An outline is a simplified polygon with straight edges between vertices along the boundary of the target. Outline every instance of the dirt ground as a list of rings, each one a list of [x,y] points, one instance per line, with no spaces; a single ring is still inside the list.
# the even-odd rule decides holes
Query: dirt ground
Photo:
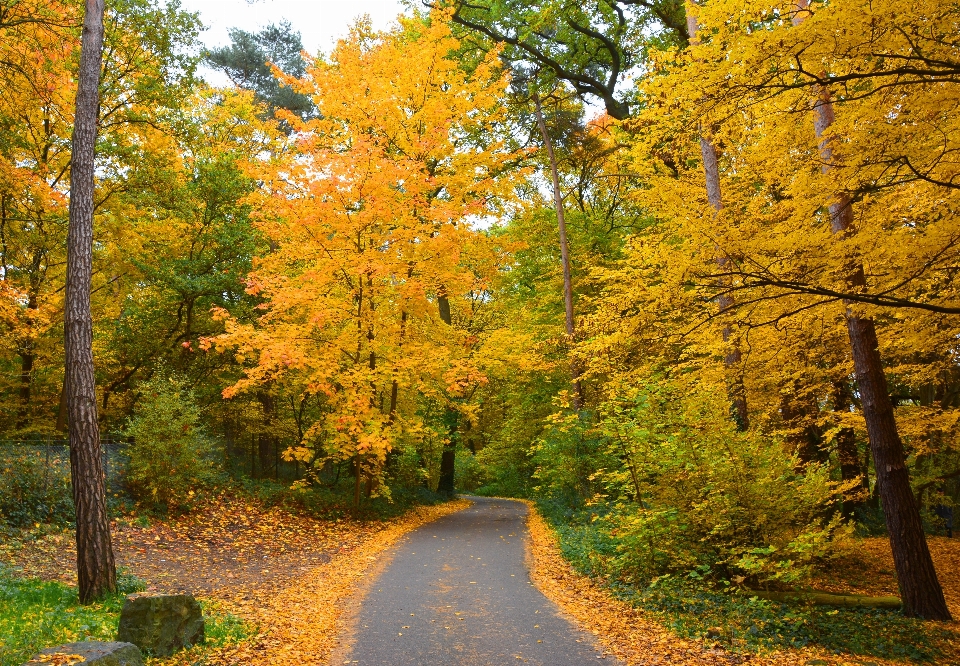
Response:
[[[267,587],[286,583],[301,573],[349,552],[377,532],[379,524],[348,521],[322,521],[293,514],[278,508],[268,509],[226,496],[187,516],[143,527],[121,520],[112,525],[113,546],[118,567],[146,581],[151,590],[167,592],[188,592],[207,597],[230,597],[240,588]],[[76,555],[73,532],[67,529],[24,542],[0,545],[0,562],[23,571],[24,575],[75,584]]]

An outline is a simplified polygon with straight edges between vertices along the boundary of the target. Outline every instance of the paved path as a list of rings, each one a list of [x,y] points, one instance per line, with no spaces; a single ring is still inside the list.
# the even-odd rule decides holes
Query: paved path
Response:
[[[351,653],[337,662],[369,666],[495,666],[524,663],[548,666],[573,666],[616,663],[611,656],[601,661],[591,638],[558,615],[558,609],[531,584],[525,562],[525,544],[528,538],[525,526],[526,506],[521,502],[472,497],[474,506],[433,522],[411,533],[400,542],[389,565],[372,584],[359,612]]]

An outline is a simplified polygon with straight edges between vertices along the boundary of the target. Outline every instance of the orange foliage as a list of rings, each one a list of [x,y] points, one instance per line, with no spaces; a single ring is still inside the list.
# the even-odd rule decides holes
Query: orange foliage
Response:
[[[437,302],[446,295],[454,309],[466,308],[488,290],[489,277],[500,261],[497,251],[470,221],[496,215],[511,196],[511,178],[496,178],[503,162],[517,157],[495,132],[505,82],[493,53],[468,76],[450,55],[459,45],[444,22],[410,20],[392,32],[379,35],[360,23],[327,59],[310,62],[305,80],[288,82],[315,101],[319,115],[304,122],[292,116],[286,118],[296,131],[286,151],[250,168],[264,185],[254,197],[259,225],[274,249],[259,260],[248,280],[248,292],[262,298],[261,313],[254,325],[227,320],[227,333],[207,343],[233,350],[246,375],[223,393],[227,398],[282,377],[307,396],[316,396],[326,415],[307,429],[303,443],[322,440],[326,454],[343,459],[359,454],[370,473],[375,474],[400,436],[421,437],[423,425],[417,415],[417,400],[444,400],[483,378],[467,357],[474,341],[442,321]],[[303,449],[289,453],[303,459]]]

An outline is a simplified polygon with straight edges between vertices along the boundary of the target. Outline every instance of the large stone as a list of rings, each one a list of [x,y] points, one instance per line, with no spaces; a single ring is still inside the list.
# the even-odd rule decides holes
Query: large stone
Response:
[[[122,609],[118,629],[118,640],[132,643],[153,656],[166,657],[182,648],[202,643],[204,639],[204,622],[200,605],[192,595],[185,594],[165,595],[146,593],[141,593],[128,596]]]
[[[67,644],[44,649],[39,654],[32,658],[28,665],[45,664],[52,666],[64,666],[81,663],[85,666],[145,666],[140,650],[136,645],[126,642],[111,642],[87,641]]]

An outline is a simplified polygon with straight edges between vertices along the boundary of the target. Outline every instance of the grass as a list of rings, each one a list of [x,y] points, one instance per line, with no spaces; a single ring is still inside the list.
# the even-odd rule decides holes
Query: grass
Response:
[[[541,512],[558,534],[563,555],[581,574],[608,579],[612,592],[618,597],[653,614],[678,636],[720,644],[729,651],[761,653],[785,648],[819,647],[840,654],[924,663],[936,662],[944,657],[943,646],[957,635],[942,627],[904,616],[898,611],[783,604],[710,588],[709,582],[680,576],[664,577],[646,588],[619,582],[602,564],[617,546],[616,538],[579,516],[558,512],[555,506],[541,503]]]
[[[79,604],[75,587],[56,582],[19,578],[11,570],[0,569],[0,666],[18,666],[27,661],[42,648],[86,640],[115,641],[120,611],[126,595],[142,588],[142,583],[132,576],[120,575],[118,582],[119,591],[96,603],[84,606]],[[206,642],[204,649],[237,643],[248,637],[252,631],[239,618],[222,612],[214,605],[203,603],[206,619]]]

